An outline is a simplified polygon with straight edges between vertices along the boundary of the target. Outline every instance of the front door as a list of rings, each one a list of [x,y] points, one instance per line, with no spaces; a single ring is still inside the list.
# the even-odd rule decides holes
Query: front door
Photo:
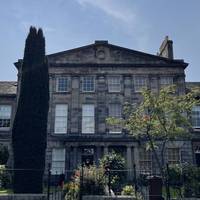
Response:
[[[94,164],[94,148],[83,148],[82,150],[82,154],[81,161],[82,159],[82,164],[84,164],[84,165],[89,167],[89,166]]]

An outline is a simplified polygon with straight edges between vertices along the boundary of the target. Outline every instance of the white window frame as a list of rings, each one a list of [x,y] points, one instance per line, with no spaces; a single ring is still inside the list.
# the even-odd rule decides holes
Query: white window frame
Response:
[[[7,104],[1,104],[0,107],[0,130],[3,129],[3,130],[7,130],[7,129],[9,130],[11,126],[11,120],[12,110],[12,106]],[[7,124],[8,122],[9,126],[3,126],[3,124]]]
[[[56,77],[56,92],[62,92],[60,93],[64,92],[68,92],[69,84],[69,78],[65,76],[61,76],[63,77]],[[66,86],[64,88],[64,83],[59,82],[61,81],[65,81]],[[60,89],[60,86],[62,88],[63,86],[63,89]],[[59,85],[62,84],[62,87]]]
[[[64,174],[65,172],[65,156],[66,152],[64,148],[53,148],[52,151],[52,159],[51,168],[51,172],[53,175],[57,175]],[[62,154],[58,156],[57,154],[58,154],[60,153]],[[57,167],[58,166],[60,167]]]
[[[160,83],[161,87],[172,85],[173,85],[173,77],[171,76],[161,76],[160,79]]]
[[[56,104],[55,109],[55,113],[54,134],[65,134],[67,133],[68,121],[68,104]],[[61,124],[65,124],[62,126],[57,125],[60,123]],[[60,129],[62,130],[59,130]]]
[[[95,132],[95,105],[93,104],[83,104],[82,107],[82,134],[94,134]],[[90,126],[88,126],[89,122],[91,122]]]
[[[121,92],[121,87],[122,89],[121,82],[121,77],[119,76],[109,76],[108,79],[108,92]]]
[[[192,109],[192,120],[191,118],[192,122],[192,127],[195,128],[200,128],[200,105],[196,105],[198,106],[194,106]],[[195,124],[194,122],[195,120]]]
[[[169,165],[181,164],[179,163],[181,163],[181,159],[180,150],[179,148],[173,148],[175,147],[171,148],[167,148],[167,160]],[[178,151],[178,153],[176,152],[178,154],[171,155],[175,152],[169,152],[171,151],[175,151],[173,150]],[[178,155],[178,159],[172,157],[176,157],[174,156]]]
[[[140,148],[139,151],[139,160],[140,172],[143,173],[150,173],[151,175],[152,171],[152,152],[150,151],[148,151],[144,148]]]
[[[95,77],[93,76],[85,76],[83,77],[82,78],[82,92],[94,92],[95,90]],[[92,86],[91,85],[93,85],[93,89]]]
[[[113,104],[109,104],[109,117],[118,118],[118,119],[122,118],[122,108],[121,104],[117,103],[111,103]],[[109,133],[112,134],[120,134],[122,133],[122,129],[121,125],[109,125]],[[114,109],[118,109],[119,110],[114,110]]]
[[[147,88],[147,77],[143,76],[135,76],[134,79],[134,91],[136,92],[140,92],[144,89]]]

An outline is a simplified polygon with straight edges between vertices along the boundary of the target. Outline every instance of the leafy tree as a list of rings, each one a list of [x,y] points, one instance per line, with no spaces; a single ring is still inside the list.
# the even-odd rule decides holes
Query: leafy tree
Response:
[[[146,141],[147,145],[147,149],[150,149],[153,153],[161,173],[164,178],[164,171],[163,167],[165,162],[164,158],[166,146],[167,142],[174,140],[181,137],[188,137],[190,133],[191,123],[191,111],[193,106],[200,102],[196,98],[197,92],[195,90],[182,95],[177,95],[177,88],[173,85],[161,89],[157,94],[148,89],[143,90],[142,93],[143,100],[140,104],[136,105],[126,104],[124,110],[125,119],[118,119],[110,118],[106,121],[111,124],[115,124],[118,123],[122,124],[123,128],[127,129],[129,132],[131,134],[141,141]],[[160,146],[161,154],[161,160],[158,154],[156,142],[159,142]]]
[[[48,65],[45,56],[45,40],[41,28],[37,31],[35,27],[31,27],[26,42],[24,53],[23,63],[19,73],[21,77],[18,104],[13,126],[12,140],[14,159],[14,193],[41,193],[42,191],[43,176],[45,164],[45,155],[47,131],[47,118],[48,112],[49,90]]]
[[[0,165],[5,165],[7,163],[9,156],[9,152],[7,147],[1,144],[0,147]]]
[[[126,175],[125,171],[124,171],[126,166],[125,165],[125,160],[121,155],[116,153],[114,151],[108,154],[103,156],[100,160],[100,168],[102,168],[104,169],[107,176],[110,176],[111,184],[112,189],[117,190],[121,189],[120,188],[120,186],[123,182]]]
[[[124,109],[125,119],[114,119],[112,118],[108,119],[108,123],[113,124],[122,124],[123,128],[127,129],[129,132],[131,134],[140,141],[145,141],[147,145],[147,150],[151,150],[154,156],[161,173],[162,179],[166,188],[167,198],[169,200],[170,193],[165,173],[165,162],[164,158],[166,146],[167,142],[175,140],[181,137],[189,137],[191,126],[191,112],[193,106],[200,102],[200,101],[196,99],[198,91],[192,91],[185,94],[179,95],[177,93],[177,89],[175,85],[162,88],[157,94],[149,89],[144,89],[142,92],[143,101],[138,105],[133,105],[127,104]],[[161,154],[160,158],[157,149],[158,146]]]

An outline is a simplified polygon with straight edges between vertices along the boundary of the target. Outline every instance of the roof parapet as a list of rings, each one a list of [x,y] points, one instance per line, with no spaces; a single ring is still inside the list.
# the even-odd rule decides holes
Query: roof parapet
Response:
[[[108,44],[108,40],[95,40],[95,44]]]

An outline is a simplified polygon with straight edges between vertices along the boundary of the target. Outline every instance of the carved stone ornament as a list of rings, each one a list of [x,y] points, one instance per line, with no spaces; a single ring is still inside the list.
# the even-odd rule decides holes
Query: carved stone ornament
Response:
[[[104,50],[100,49],[102,50],[97,50],[96,54],[98,59],[102,60],[105,59],[106,55]]]

